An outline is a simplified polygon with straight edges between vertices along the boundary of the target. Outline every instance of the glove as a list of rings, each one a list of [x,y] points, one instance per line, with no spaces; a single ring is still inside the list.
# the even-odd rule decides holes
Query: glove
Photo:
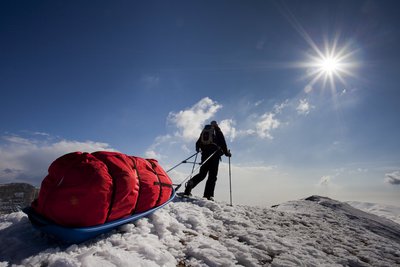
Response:
[[[233,155],[231,153],[229,149],[225,154],[225,156],[230,157]]]

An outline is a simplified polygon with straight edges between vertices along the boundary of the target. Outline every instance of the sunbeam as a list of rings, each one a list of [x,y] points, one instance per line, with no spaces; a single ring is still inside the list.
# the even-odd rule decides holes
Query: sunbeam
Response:
[[[292,12],[288,6],[283,1],[275,4],[283,15],[296,31],[308,45],[311,50],[311,54],[308,54],[306,60],[292,64],[291,67],[306,69],[306,73],[303,78],[310,80],[305,87],[307,92],[310,92],[315,85],[321,81],[322,85],[321,90],[329,86],[334,94],[336,91],[336,87],[337,81],[346,86],[346,77],[356,77],[354,69],[359,66],[353,55],[358,51],[351,46],[351,42],[340,42],[340,33],[338,32],[332,40],[325,39],[325,41],[321,44],[315,41]]]
[[[354,77],[353,69],[359,64],[352,58],[352,56],[356,50],[351,50],[349,45],[345,45],[338,49],[338,38],[335,38],[330,46],[326,41],[324,52],[316,46],[312,46],[314,54],[308,55],[307,61],[300,65],[308,69],[306,76],[311,79],[308,85],[312,87],[318,82],[322,81],[322,88],[326,88],[329,85],[334,94],[336,91],[336,85],[338,81],[346,86],[346,77],[350,76]]]

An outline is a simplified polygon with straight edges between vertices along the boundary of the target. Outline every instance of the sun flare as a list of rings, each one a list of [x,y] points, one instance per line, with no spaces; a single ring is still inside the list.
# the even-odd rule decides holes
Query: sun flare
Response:
[[[334,94],[336,91],[336,83],[340,82],[342,84],[347,86],[350,77],[357,78],[354,72],[356,68],[360,66],[356,59],[356,55],[359,50],[358,45],[350,37],[347,41],[340,38],[341,32],[338,28],[333,36],[329,37],[326,34],[322,39],[318,37],[318,42],[310,35],[292,12],[287,6],[278,4],[282,12],[285,17],[295,30],[304,40],[308,45],[308,52],[306,52],[306,59],[303,61],[290,64],[291,67],[302,68],[306,70],[305,74],[302,78],[309,80],[308,84],[304,87],[304,92],[309,93],[316,87],[323,89],[329,86]]]
[[[354,50],[350,50],[348,46],[344,46],[339,49],[336,40],[331,46],[325,45],[324,52],[315,45],[313,47],[314,54],[309,56],[308,62],[302,65],[308,69],[306,77],[311,79],[307,86],[311,88],[318,82],[322,80],[322,88],[326,87],[328,83],[332,90],[336,91],[336,85],[338,81],[343,84],[346,84],[345,76],[354,76],[352,69],[357,65],[353,58]]]
[[[340,66],[340,62],[334,57],[325,57],[327,58],[323,58],[320,62],[320,65],[321,71],[326,73],[329,74],[334,73],[339,70]]]

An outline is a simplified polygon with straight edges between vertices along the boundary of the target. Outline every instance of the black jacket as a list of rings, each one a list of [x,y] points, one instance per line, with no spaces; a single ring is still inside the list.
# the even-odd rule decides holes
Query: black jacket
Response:
[[[227,155],[228,153],[227,145],[223,134],[219,127],[215,127],[215,140],[213,144],[205,145],[202,144],[201,139],[201,134],[200,136],[196,143],[196,151],[202,150],[201,151],[203,156],[207,157],[213,153],[217,150],[219,150],[219,152],[217,152],[218,156],[219,157],[223,155]]]

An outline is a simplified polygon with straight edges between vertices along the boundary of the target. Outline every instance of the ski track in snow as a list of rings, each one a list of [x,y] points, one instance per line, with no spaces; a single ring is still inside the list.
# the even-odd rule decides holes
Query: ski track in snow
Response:
[[[225,203],[207,201],[199,198],[189,199],[177,199],[148,217],[120,227],[110,233],[78,245],[62,245],[42,235],[32,227],[26,215],[21,212],[0,216],[0,267],[11,266],[43,266],[61,267],[84,266],[234,266],[347,266],[355,267],[370,266],[400,266],[400,225],[392,221],[354,208],[347,204],[326,198],[314,196],[304,200],[286,202],[273,208],[265,208],[245,206],[230,206]]]

